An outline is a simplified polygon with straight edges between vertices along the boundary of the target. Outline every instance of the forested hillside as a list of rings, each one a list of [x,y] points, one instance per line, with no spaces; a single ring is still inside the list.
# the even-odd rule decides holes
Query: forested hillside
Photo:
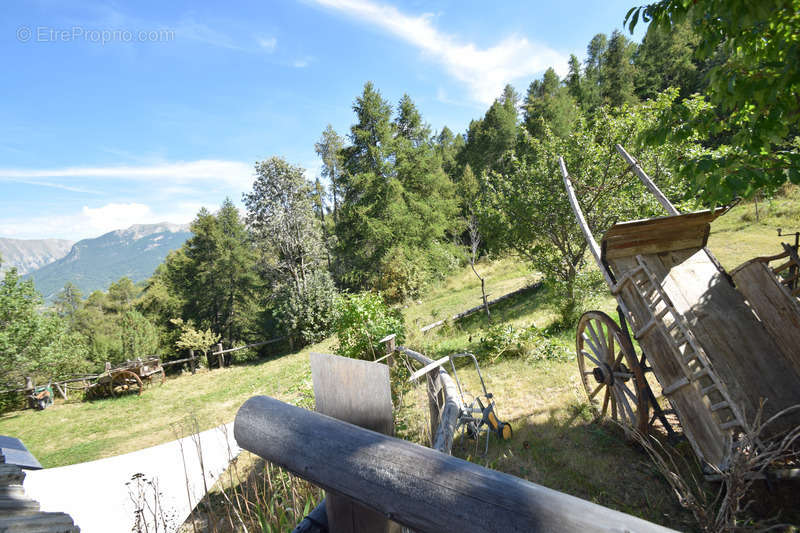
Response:
[[[167,223],[161,224],[137,225],[125,229],[113,231],[92,239],[84,239],[72,245],[67,253],[53,261],[32,270],[27,277],[33,280],[36,288],[46,300],[52,300],[68,281],[83,293],[88,294],[96,290],[107,290],[111,283],[123,277],[128,277],[135,282],[141,281],[150,277],[155,269],[164,259],[169,251],[179,248],[190,235],[186,227]]]
[[[13,386],[29,373],[43,381],[82,369],[156,352],[168,358],[191,346],[190,338],[219,341],[228,346],[288,335],[295,347],[326,338],[361,291],[377,293],[390,306],[416,298],[454,269],[482,255],[517,254],[560,295],[563,323],[572,323],[591,275],[586,268],[586,245],[565,197],[557,160],[563,156],[592,231],[599,235],[616,221],[654,215],[657,206],[613,149],[623,144],[682,211],[732,200],[735,196],[767,198],[800,179],[800,138],[798,2],[691,2],[664,1],[628,12],[628,27],[652,20],[641,44],[630,41],[622,30],[599,33],[588,43],[584,62],[573,55],[563,80],[552,67],[520,93],[509,84],[485,112],[460,133],[444,127],[432,129],[409,94],[392,103],[368,80],[352,102],[352,126],[341,133],[328,126],[314,145],[322,164],[320,175],[309,181],[304,169],[278,155],[255,164],[252,188],[243,194],[244,211],[226,199],[215,212],[200,210],[191,225],[191,237],[159,265],[152,277],[137,286],[126,277],[85,297],[73,284],[61,289],[50,312],[37,312],[42,300],[31,284],[9,271],[0,287],[0,322],[14,325],[0,332],[0,382]],[[48,293],[52,290],[37,279],[36,289]]]

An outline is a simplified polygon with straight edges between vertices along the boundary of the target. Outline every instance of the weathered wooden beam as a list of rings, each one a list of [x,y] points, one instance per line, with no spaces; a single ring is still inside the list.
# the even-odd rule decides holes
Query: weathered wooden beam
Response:
[[[621,156],[631,167],[634,172],[655,197],[666,211],[671,215],[679,215],[680,213],[663,193],[645,172],[636,160],[626,152],[624,148],[620,144],[616,144],[616,149]]]
[[[217,346],[219,350],[212,352],[212,355],[216,355],[229,353],[234,352],[245,349],[250,348],[262,346],[286,340],[289,336],[284,336],[265,341],[259,342],[237,347],[227,349],[223,350],[220,343]]]
[[[264,396],[256,396],[248,400],[237,413],[233,433],[240,446],[328,490],[357,500],[397,522],[421,532],[459,531],[465,533],[493,531],[512,532],[516,531],[587,532],[614,531],[661,532],[670,530],[635,517],[597,505],[587,501],[405,441],[365,429]]]
[[[577,198],[564,162],[563,157],[559,157],[559,164],[568,198],[580,228],[587,242],[589,248],[594,258],[608,285],[613,287],[614,283],[606,267],[603,262],[600,249],[586,221]]]

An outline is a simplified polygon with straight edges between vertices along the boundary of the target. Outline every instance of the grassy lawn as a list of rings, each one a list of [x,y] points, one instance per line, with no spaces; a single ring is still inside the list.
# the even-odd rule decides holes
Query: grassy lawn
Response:
[[[678,505],[668,487],[641,448],[626,442],[621,429],[609,422],[592,422],[574,359],[574,326],[551,331],[549,341],[559,356],[543,359],[535,354],[481,363],[488,389],[495,394],[499,418],[513,423],[515,437],[506,443],[492,439],[488,456],[480,455],[472,442],[457,442],[454,454],[568,493],[678,529],[691,529],[692,517]],[[171,378],[162,386],[152,386],[141,396],[85,402],[58,402],[46,411],[21,411],[0,415],[0,434],[19,436],[46,468],[106,457],[169,441],[188,432],[187,420],[194,416],[202,430],[232,420],[239,406],[252,395],[267,394],[292,403],[312,405],[308,354],[312,351],[331,351],[335,342],[331,339],[299,352],[262,362]],[[404,310],[408,332],[407,345],[432,357],[468,350],[478,351],[487,327],[485,316],[480,313],[421,335],[418,328],[480,303],[480,283],[468,267],[431,286],[421,301],[409,301]],[[753,203],[738,206],[713,224],[709,246],[728,270],[755,256],[776,254],[780,249],[775,229],[800,230],[800,191],[796,187],[784,196],[760,204],[760,220],[756,223]],[[492,324],[509,324],[514,328],[548,328],[558,317],[558,300],[550,288],[546,285],[529,290],[492,308]],[[487,290],[493,298],[533,283],[539,278],[522,263],[509,258],[480,262],[477,268],[486,278]],[[425,390],[414,388],[407,392],[398,411],[399,434],[405,438],[425,442],[428,438]],[[584,306],[613,313],[617,304],[604,285],[599,285]],[[479,392],[476,372],[465,365],[458,370],[467,390]]]
[[[329,342],[307,348],[300,352],[264,362],[208,371],[202,369],[195,375],[188,374],[168,379],[164,385],[152,385],[140,396],[129,396],[85,402],[78,400],[64,402],[60,400],[44,411],[25,410],[0,415],[0,434],[19,437],[45,467],[54,467],[112,456],[170,441],[191,433],[189,421],[194,418],[202,430],[231,421],[241,404],[252,395],[267,394],[295,404],[311,393],[309,351],[330,351]]]

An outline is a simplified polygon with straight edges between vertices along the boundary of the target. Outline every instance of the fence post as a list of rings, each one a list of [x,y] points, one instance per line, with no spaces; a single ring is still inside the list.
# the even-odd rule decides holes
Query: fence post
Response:
[[[426,374],[429,409],[430,421],[430,446],[433,447],[435,438],[440,422],[440,416],[441,414],[440,405],[443,406],[444,402],[444,393],[442,384],[439,378],[439,368],[435,368]]]
[[[384,344],[387,361],[387,365],[392,368],[395,362],[393,355],[395,351],[396,347],[396,334],[390,334],[377,342]]]
[[[190,361],[190,365],[191,373],[194,375],[196,372],[196,363],[194,351],[193,349],[190,349],[190,357],[191,357]]]
[[[26,405],[30,408],[34,408],[34,401],[32,398],[35,391],[35,384],[33,378],[30,376],[26,376],[25,381],[25,391],[24,389]]]
[[[224,354],[220,353],[218,353],[217,356],[218,368],[221,369],[223,368],[224,356]],[[216,344],[217,352],[221,352],[222,352],[223,348],[221,343]]]
[[[65,382],[63,390],[58,382],[54,383],[53,384],[56,390],[59,394],[64,400],[67,400],[67,386]]]

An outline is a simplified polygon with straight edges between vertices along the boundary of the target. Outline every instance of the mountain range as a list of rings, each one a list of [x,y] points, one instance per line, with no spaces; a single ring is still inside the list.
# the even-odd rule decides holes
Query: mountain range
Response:
[[[47,239],[27,240],[7,238],[0,238],[0,273],[4,272],[15,266],[20,274],[25,274],[64,257],[70,250],[74,243],[72,241],[57,239]]]
[[[68,241],[59,241],[50,239],[27,241],[11,239],[0,239],[0,255],[2,255],[4,268],[16,267],[26,274],[25,279],[33,279],[36,289],[48,300],[52,300],[68,281],[72,283],[86,296],[96,290],[106,290],[111,283],[125,276],[136,282],[147,279],[172,250],[179,248],[192,235],[187,224],[157,223],[159,224],[135,225],[123,230],[116,230],[94,238],[81,240],[73,244]]]

